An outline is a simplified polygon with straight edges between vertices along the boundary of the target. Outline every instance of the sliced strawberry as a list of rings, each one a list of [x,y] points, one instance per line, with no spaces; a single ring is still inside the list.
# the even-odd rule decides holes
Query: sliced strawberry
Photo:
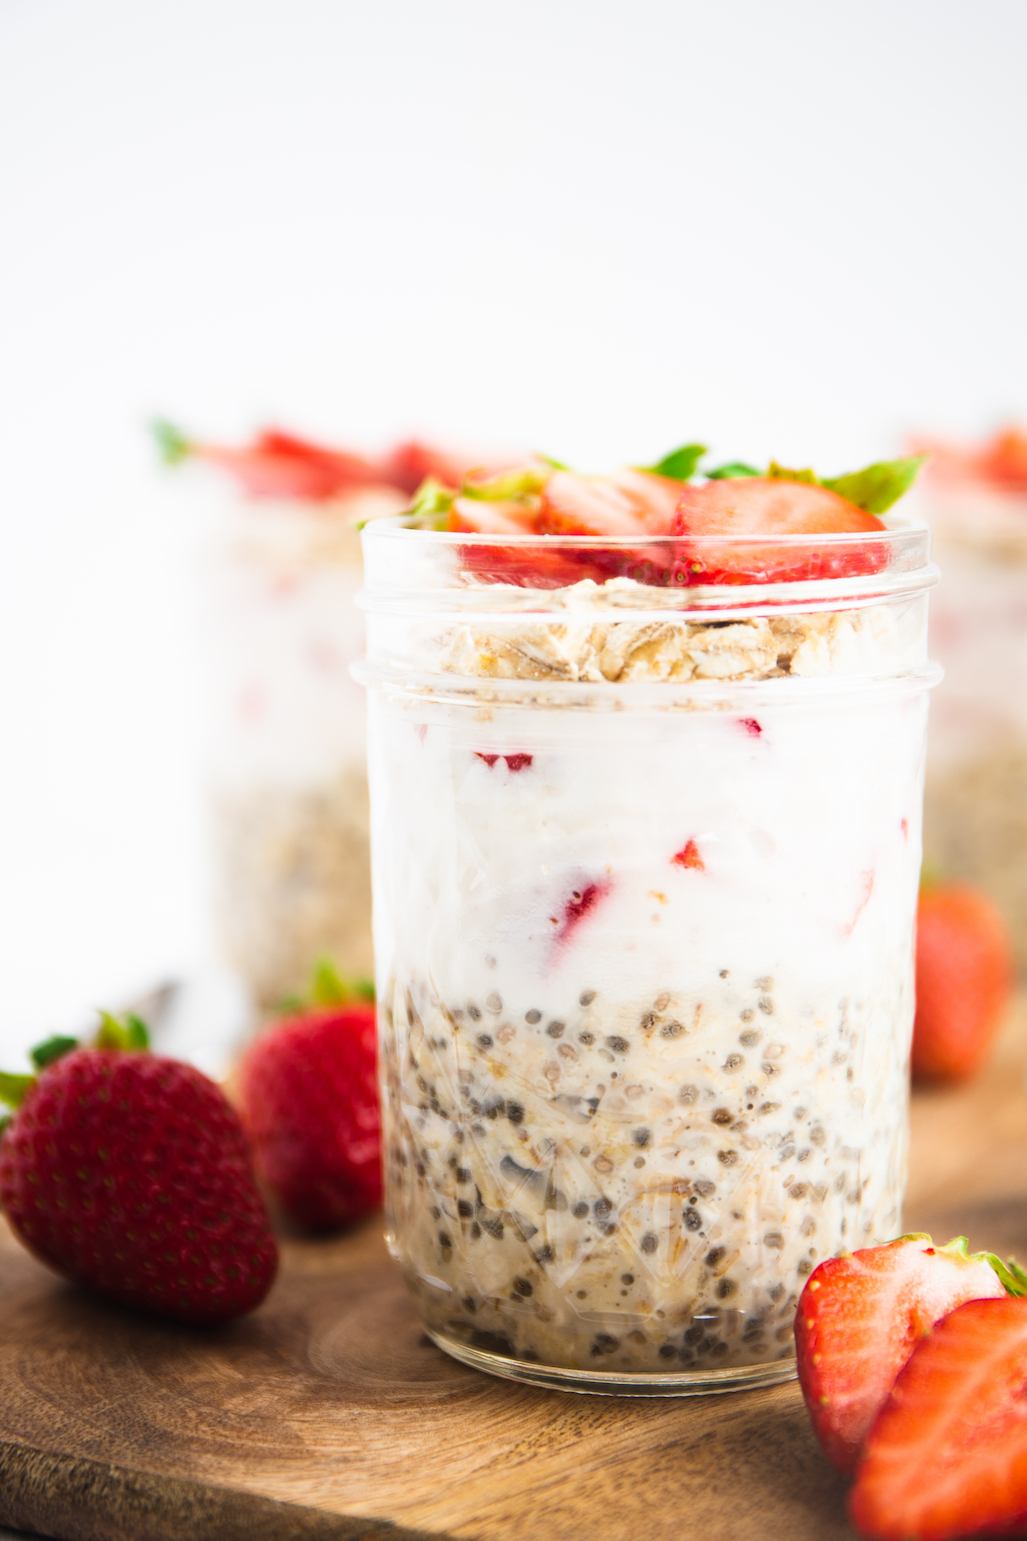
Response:
[[[673,530],[684,537],[681,556],[690,583],[780,582],[855,575],[877,571],[888,559],[884,543],[825,545],[822,536],[868,533],[885,529],[881,521],[824,486],[770,477],[723,478],[681,490]],[[810,536],[810,542],[791,542],[787,547],[763,545],[761,536]],[[721,536],[732,537],[730,544],[709,540]]]
[[[650,535],[669,535],[673,531],[676,512],[682,490],[682,482],[634,468],[622,468],[611,475],[610,480],[634,502],[639,520]]]
[[[494,501],[479,500],[459,496],[453,500],[449,524],[451,530],[500,535],[532,533],[535,529],[538,507],[537,499],[530,502],[514,500]]]
[[[935,1249],[929,1236],[915,1235],[825,1261],[813,1272],[800,1298],[795,1327],[799,1379],[814,1428],[828,1458],[842,1471],[853,1470],[865,1437],[901,1369],[919,1341],[939,1319],[968,1299],[1005,1296],[1004,1286],[987,1257],[967,1257],[965,1237]]]
[[[1027,1528],[1027,1300],[978,1299],[958,1306],[915,1347],[870,1433],[850,1501],[850,1513],[861,1534],[875,1541],[942,1541],[972,1535],[1021,1536]]]
[[[583,476],[571,472],[557,471],[549,479],[544,489],[536,527],[540,533],[549,534],[637,537],[643,529],[640,505],[634,497],[613,482],[612,478]]]

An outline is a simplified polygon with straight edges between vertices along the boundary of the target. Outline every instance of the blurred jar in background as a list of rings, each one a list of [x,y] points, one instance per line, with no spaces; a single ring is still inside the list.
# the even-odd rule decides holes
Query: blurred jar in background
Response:
[[[364,692],[350,679],[349,665],[364,653],[364,623],[354,601],[363,579],[358,527],[365,521],[403,509],[426,476],[460,477],[465,467],[421,445],[409,443],[374,461],[269,431],[241,449],[198,443],[162,423],[157,430],[167,460],[194,457],[228,472],[241,496],[228,500],[204,570],[210,806],[211,895],[215,946],[245,987],[259,1016],[307,990],[316,960],[328,957],[343,975],[369,978],[373,973]]]
[[[921,510],[933,526],[935,557],[944,573],[931,608],[931,652],[945,668],[945,678],[932,699],[926,789],[924,843],[926,862],[937,864],[947,875],[977,884],[996,901],[1011,928],[1021,970],[1027,970],[1027,429],[1006,429],[982,445],[963,447],[923,439],[915,447],[930,454],[921,496]]]

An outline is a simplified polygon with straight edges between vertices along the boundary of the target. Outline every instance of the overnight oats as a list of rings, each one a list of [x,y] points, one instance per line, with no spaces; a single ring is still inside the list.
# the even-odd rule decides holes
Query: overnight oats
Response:
[[[222,511],[217,548],[205,568],[212,909],[219,951],[243,982],[259,1015],[274,1010],[289,996],[305,995],[316,961],[327,957],[344,975],[368,977],[373,970],[365,702],[348,671],[365,649],[363,616],[353,602],[363,579],[358,523],[402,510],[425,475],[457,472],[453,460],[414,442],[402,445],[376,460],[313,444],[273,429],[240,448],[201,443],[159,424],[160,443],[171,461],[195,457],[229,474],[245,496]]]
[[[428,485],[409,515],[365,530],[372,850],[389,1241],[437,1344],[495,1373],[573,1389],[669,1395],[762,1383],[792,1374],[795,1301],[818,1259],[897,1235],[906,1162],[907,1064],[913,1012],[912,937],[918,881],[927,689],[926,594],[934,576],[924,527],[881,518],[916,469],[897,462],[827,485],[803,471],[695,476],[696,450],[649,470],[591,479],[543,466],[454,490]]]

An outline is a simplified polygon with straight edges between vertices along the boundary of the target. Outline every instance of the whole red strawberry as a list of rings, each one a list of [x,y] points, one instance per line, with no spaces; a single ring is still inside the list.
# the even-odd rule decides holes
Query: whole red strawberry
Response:
[[[316,1231],[338,1227],[376,1208],[381,1200],[380,1116],[376,1071],[375,1006],[366,1000],[346,998],[345,990],[321,990],[344,998],[331,1004],[317,1003],[269,1026],[255,1041],[242,1060],[239,1077],[243,1117],[255,1150],[259,1171],[292,1219]]]
[[[952,884],[928,884],[922,889],[919,902],[916,959],[916,1013],[912,1049],[912,1071],[918,1077],[957,1081],[972,1075],[985,1060],[1010,996],[1013,979],[1013,960],[1005,923],[988,899],[973,888]]]
[[[217,1085],[191,1065],[124,1047],[68,1048],[69,1040],[56,1040],[38,1052],[39,1078],[3,1076],[0,1093],[9,1101],[21,1100],[0,1142],[0,1202],[15,1232],[33,1253],[64,1276],[133,1307],[186,1322],[219,1324],[251,1310],[265,1298],[277,1270],[277,1250],[238,1117]],[[107,1017],[100,1043],[116,1041],[119,1024]]]

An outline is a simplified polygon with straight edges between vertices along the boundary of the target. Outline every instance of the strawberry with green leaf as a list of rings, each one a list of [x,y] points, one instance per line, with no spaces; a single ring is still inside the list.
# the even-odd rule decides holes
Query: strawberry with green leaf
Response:
[[[14,1111],[0,1140],[0,1202],[15,1233],[34,1254],[65,1277],[138,1309],[190,1323],[222,1323],[255,1308],[267,1294],[277,1270],[277,1250],[239,1119],[216,1084],[191,1065],[149,1053],[146,1027],[136,1016],[119,1020],[104,1012],[95,1042],[86,1048],[66,1036],[51,1038],[31,1053],[39,1075],[0,1077],[0,1096]]]
[[[259,1173],[288,1214],[300,1225],[316,1231],[339,1227],[376,1208],[381,1202],[380,1116],[376,1069],[376,1027],[373,987],[369,984],[346,985],[325,960],[317,966],[310,996],[306,1001],[289,1003],[287,1012],[261,1032],[241,1060],[238,1078],[243,1119],[253,1144]]]

